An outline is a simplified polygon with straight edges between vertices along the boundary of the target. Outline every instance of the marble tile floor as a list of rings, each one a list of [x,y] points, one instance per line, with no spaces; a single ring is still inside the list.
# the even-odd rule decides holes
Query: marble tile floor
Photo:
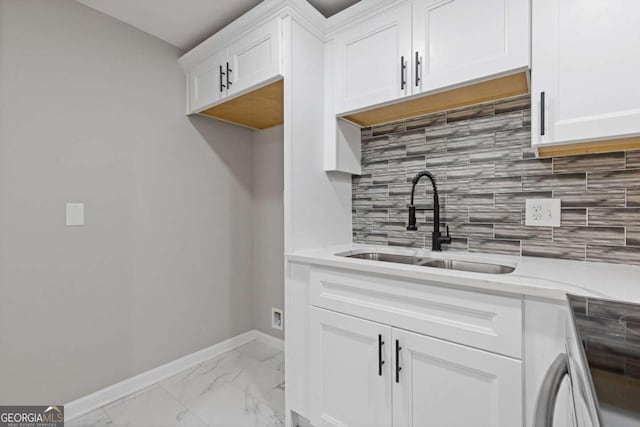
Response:
[[[255,340],[233,350],[105,406],[83,416],[64,423],[68,427],[163,427],[167,426],[194,427],[284,427],[284,355],[281,350]]]

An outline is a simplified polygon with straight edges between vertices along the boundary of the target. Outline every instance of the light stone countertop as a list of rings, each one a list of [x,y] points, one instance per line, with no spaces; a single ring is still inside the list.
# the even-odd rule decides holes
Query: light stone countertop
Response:
[[[359,244],[346,245],[306,250],[286,254],[286,259],[290,262],[301,263],[369,273],[438,284],[460,286],[477,290],[506,293],[564,301],[567,293],[583,296],[629,302],[640,303],[640,266],[563,260],[547,258],[513,256],[450,251],[442,252],[432,252],[428,250]],[[437,258],[445,258],[479,262],[485,262],[516,267],[514,272],[507,274],[484,274],[388,262],[375,261],[344,257],[336,254],[350,251],[365,252],[380,252]]]

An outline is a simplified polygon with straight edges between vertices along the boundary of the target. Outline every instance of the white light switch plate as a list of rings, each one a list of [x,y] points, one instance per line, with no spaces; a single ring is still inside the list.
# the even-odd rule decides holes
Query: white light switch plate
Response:
[[[526,199],[525,226],[544,226],[559,227],[561,223],[561,199]]]
[[[66,203],[66,226],[82,226],[85,224],[84,219],[84,203]]]

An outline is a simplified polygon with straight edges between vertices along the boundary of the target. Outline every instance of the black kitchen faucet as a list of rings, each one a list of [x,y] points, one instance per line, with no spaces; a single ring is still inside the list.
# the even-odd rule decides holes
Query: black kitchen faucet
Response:
[[[446,229],[446,236],[442,236],[440,229],[440,212],[439,199],[435,177],[429,171],[421,171],[413,178],[412,183],[411,200],[409,208],[409,220],[407,230],[413,231],[417,230],[416,217],[416,208],[414,204],[414,196],[415,188],[420,179],[425,176],[429,178],[433,187],[433,195],[434,229],[432,233],[432,251],[442,251],[442,243],[447,244],[451,243],[451,238],[449,234],[449,228],[447,224]]]

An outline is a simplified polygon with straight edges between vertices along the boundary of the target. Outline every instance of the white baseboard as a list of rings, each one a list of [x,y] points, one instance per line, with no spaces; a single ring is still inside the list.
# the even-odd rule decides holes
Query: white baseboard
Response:
[[[284,347],[283,341],[257,330],[251,330],[173,361],[137,375],[75,400],[64,405],[66,421],[76,418],[99,408],[172,376],[184,370],[197,365],[251,341],[258,340],[268,345],[276,346],[281,349]]]
[[[283,351],[284,349],[284,340],[274,337],[263,332],[258,330],[252,330],[256,333],[255,339],[262,342],[266,344],[277,348]]]

